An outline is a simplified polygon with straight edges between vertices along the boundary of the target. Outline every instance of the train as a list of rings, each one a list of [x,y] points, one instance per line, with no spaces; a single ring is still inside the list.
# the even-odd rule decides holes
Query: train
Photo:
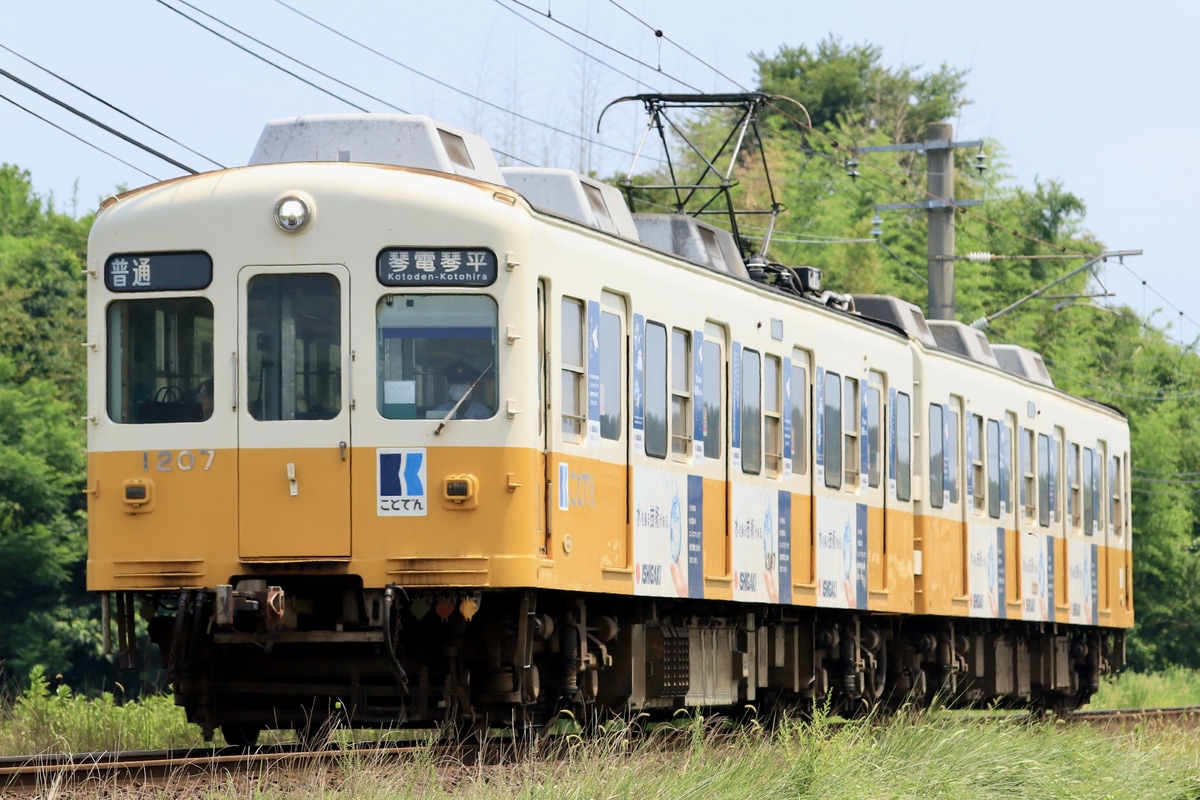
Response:
[[[726,228],[688,213],[634,213],[618,188],[568,169],[500,166],[484,138],[423,116],[396,113],[301,116],[267,123],[247,165],[159,182],[104,201],[87,244],[88,590],[99,596],[107,644],[131,667],[143,635],[156,647],[176,703],[206,736],[249,747],[265,729],[294,729],[305,737],[326,726],[546,730],[556,719],[667,718],[681,710],[863,713],[934,701],[1067,711],[1087,702],[1103,675],[1123,668],[1125,633],[1133,624],[1129,426],[1120,410],[1056,389],[1039,354],[956,322],[926,320],[919,307],[893,297],[825,291],[818,270],[762,263]]]

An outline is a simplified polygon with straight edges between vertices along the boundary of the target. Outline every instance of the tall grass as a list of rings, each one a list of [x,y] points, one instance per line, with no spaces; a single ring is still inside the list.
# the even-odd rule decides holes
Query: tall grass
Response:
[[[1090,706],[1094,708],[1150,708],[1200,705],[1200,672],[1178,667],[1169,667],[1163,670],[1151,673],[1135,673],[1129,672],[1113,677],[1104,677],[1099,691],[1091,700]]]
[[[531,743],[515,762],[490,767],[486,756],[475,763],[427,745],[399,764],[366,753],[346,752],[336,770],[317,763],[299,777],[274,772],[174,788],[208,798],[431,798],[561,800],[592,798],[712,798],[716,800],[755,798],[1010,798],[1200,798],[1200,732],[1147,725],[1116,732],[1057,722],[1030,722],[1025,716],[970,718],[949,714],[902,715],[885,722],[837,725],[820,713],[810,722],[783,721],[774,731],[752,724],[730,731],[718,718],[682,718],[673,729],[637,735],[629,727],[613,726],[598,738],[558,737],[549,744]],[[59,751],[126,750],[201,746],[198,728],[185,723],[182,711],[162,696],[121,704],[111,694],[87,699],[60,687],[52,691],[44,673],[34,671],[28,690],[0,709],[0,753],[17,754]],[[1141,692],[1148,705],[1185,704],[1196,674],[1179,670],[1147,676],[1125,675],[1115,684],[1127,692],[1111,705],[1133,707],[1132,693]],[[1106,685],[1101,699],[1115,697],[1115,687]]]
[[[31,670],[29,687],[0,711],[0,755],[18,755],[57,752],[123,751],[165,748],[188,748],[202,745],[199,728],[186,722],[183,711],[175,706],[170,696],[151,696],[119,705],[113,693],[104,693],[96,697],[81,696],[61,685],[51,692],[47,677],[40,666]]]

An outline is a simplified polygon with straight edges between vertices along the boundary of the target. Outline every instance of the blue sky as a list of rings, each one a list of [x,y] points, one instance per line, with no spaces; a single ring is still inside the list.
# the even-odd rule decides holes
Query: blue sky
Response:
[[[1144,249],[1144,255],[1104,269],[1103,286],[1117,296],[1103,300],[1147,312],[1177,340],[1200,337],[1200,278],[1191,230],[1200,214],[1200,106],[1192,96],[1200,71],[1200,3],[1190,0],[970,3],[939,6],[888,2],[816,3],[776,0],[736,4],[691,0],[449,0],[439,3],[372,0],[286,0],[293,8],[401,63],[406,69],[360,48],[274,0],[189,0],[194,6],[355,89],[298,67],[175,0],[9,1],[0,35],[1,44],[70,80],[222,165],[244,165],[266,120],[299,114],[351,111],[351,106],[296,79],[297,74],[373,112],[404,108],[483,134],[495,147],[537,164],[611,171],[627,167],[642,125],[634,110],[607,118],[596,134],[598,110],[618,96],[650,91],[688,91],[675,77],[700,90],[726,92],[754,88],[753,52],[775,53],[780,46],[814,45],[831,33],[848,42],[880,45],[885,63],[969,69],[967,93],[973,102],[954,123],[955,139],[993,138],[1002,143],[1014,181],[1057,180],[1088,203],[1087,227],[1110,249]],[[38,193],[52,195],[61,210],[87,210],[118,187],[140,185],[181,171],[109,135],[1,76],[0,94],[131,163],[131,169],[0,99],[0,160],[29,170]],[[211,170],[212,163],[143,129],[1,49],[0,67],[192,167]],[[167,3],[291,70],[283,71],[259,61],[167,8]],[[472,95],[538,122],[529,122],[473,99]],[[593,139],[583,143],[546,125]]]

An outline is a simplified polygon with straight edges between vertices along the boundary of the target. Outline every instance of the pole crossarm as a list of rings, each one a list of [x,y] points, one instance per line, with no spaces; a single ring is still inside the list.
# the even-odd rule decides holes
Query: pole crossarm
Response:
[[[1110,258],[1119,258],[1144,254],[1142,249],[1131,250],[1109,251],[1100,254],[1090,259],[1080,266],[1048,284],[1036,290],[994,313],[971,322],[970,327],[978,329],[984,329],[997,318],[1040,296],[1046,291],[1080,273],[1091,268],[1098,263],[1106,261]]]
[[[929,199],[922,201],[907,203],[881,204],[873,206],[876,211],[917,209],[923,210],[966,207],[979,205],[983,202],[979,200],[956,200]]]
[[[853,148],[853,152],[858,153],[937,150],[973,147],[979,148],[984,146],[984,140],[953,141],[941,140],[933,140],[933,141]]]

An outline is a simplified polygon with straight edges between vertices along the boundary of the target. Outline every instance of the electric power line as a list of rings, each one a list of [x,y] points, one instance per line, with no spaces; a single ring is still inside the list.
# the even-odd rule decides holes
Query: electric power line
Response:
[[[105,124],[65,102],[21,79],[0,67],[0,74],[14,82],[78,116],[94,125],[190,174],[198,174],[196,170]]]
[[[155,181],[159,181],[160,179],[125,160],[53,122],[0,93],[0,98],[8,102],[14,106],[82,143],[106,155]]]
[[[0,48],[84,94],[90,98],[115,111],[128,119],[216,166],[223,169],[225,165],[201,153],[163,132],[80,86],[10,48],[0,43]]]

